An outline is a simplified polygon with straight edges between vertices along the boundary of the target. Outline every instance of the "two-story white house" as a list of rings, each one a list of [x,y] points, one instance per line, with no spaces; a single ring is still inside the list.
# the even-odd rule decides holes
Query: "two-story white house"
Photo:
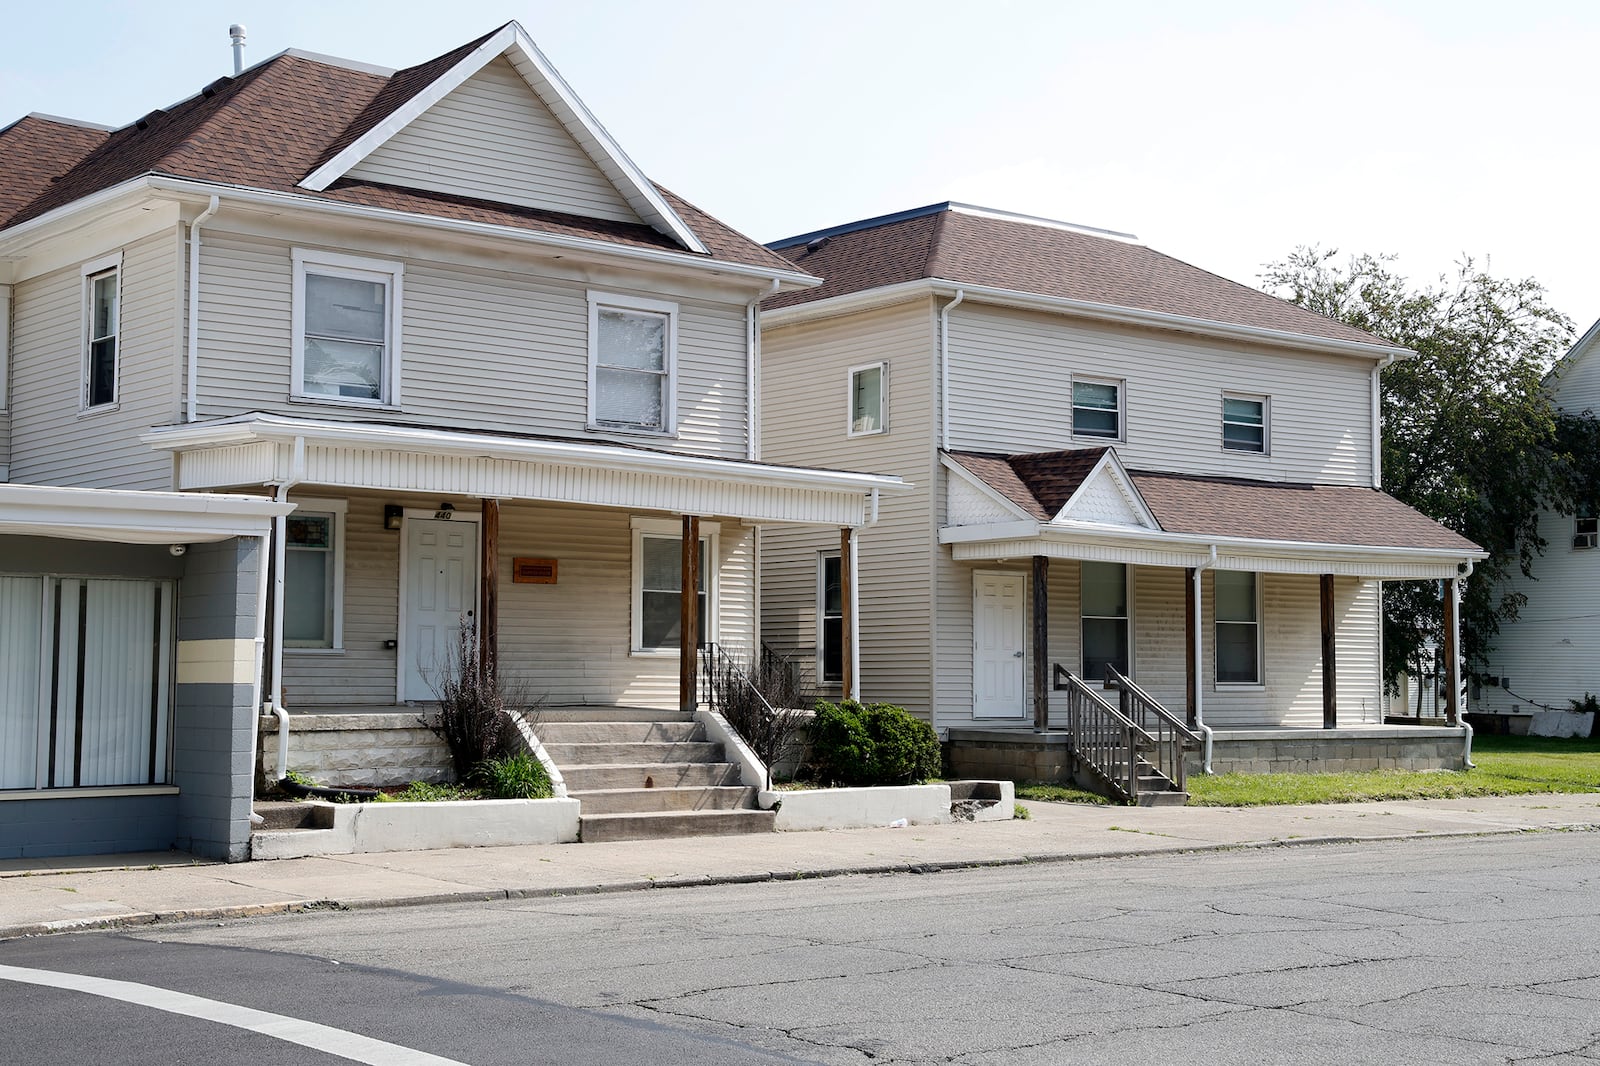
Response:
[[[763,302],[762,440],[765,459],[896,473],[917,488],[884,503],[877,522],[860,533],[861,559],[823,533],[775,530],[763,544],[763,637],[814,662],[822,688],[912,707],[954,742],[957,768],[1047,778],[1060,770],[1059,749],[1024,735],[1066,723],[1075,685],[1099,685],[1115,671],[1215,743],[1215,768],[1460,764],[1461,732],[1409,733],[1410,755],[1383,728],[1380,603],[1384,580],[1449,581],[1483,554],[1475,546],[1379,491],[1378,371],[1407,352],[1372,336],[1158,253],[1130,236],[947,202],[805,234],[769,245],[825,284]],[[843,603],[859,598],[858,662],[844,646]]]
[[[513,22],[422,65],[397,71],[290,50],[118,129],[31,114],[0,131],[0,469],[9,481],[38,486],[260,494],[295,505],[271,537],[271,620],[264,637],[261,701],[275,713],[393,708],[431,699],[465,617],[512,674],[551,705],[693,708],[698,643],[754,648],[757,628],[757,528],[796,524],[838,531],[865,523],[875,497],[898,479],[756,462],[757,302],[819,280],[648,180]],[[40,694],[3,690],[5,728],[38,729]],[[20,666],[22,649],[0,642],[0,676]],[[248,751],[226,764],[248,797]]]

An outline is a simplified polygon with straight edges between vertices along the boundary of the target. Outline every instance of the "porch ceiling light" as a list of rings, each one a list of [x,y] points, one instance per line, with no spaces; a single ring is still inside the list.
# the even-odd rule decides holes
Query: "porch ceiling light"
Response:
[[[401,528],[403,517],[403,506],[390,504],[384,506],[383,515],[383,525],[386,530],[397,531]]]

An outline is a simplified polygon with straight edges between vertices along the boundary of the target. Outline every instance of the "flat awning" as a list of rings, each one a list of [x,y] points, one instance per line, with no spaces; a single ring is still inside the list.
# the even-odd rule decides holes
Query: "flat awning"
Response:
[[[238,488],[287,483],[516,500],[532,500],[727,517],[757,522],[858,526],[866,522],[877,495],[911,488],[898,477],[767,464],[604,442],[383,423],[326,421],[257,413],[223,419],[157,428],[140,438],[152,446],[175,453],[181,490]]]
[[[950,453],[943,458],[950,475],[949,522],[938,535],[959,560],[988,560],[1036,555],[1173,567],[1210,566],[1259,572],[1331,574],[1395,580],[1448,578],[1488,554],[1475,544],[1380,491],[1362,486],[1285,483],[1126,470],[1110,447],[1021,455]]]
[[[34,536],[133,544],[191,543],[219,541],[238,536],[263,536],[269,532],[273,517],[291,512],[294,505],[254,496],[101,489],[0,484],[0,534]]]

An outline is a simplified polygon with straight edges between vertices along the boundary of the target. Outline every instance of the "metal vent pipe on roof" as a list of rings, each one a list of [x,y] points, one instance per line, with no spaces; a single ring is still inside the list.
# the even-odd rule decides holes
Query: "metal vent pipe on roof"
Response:
[[[228,30],[232,42],[234,74],[236,76],[242,72],[243,66],[243,52],[246,36],[246,27],[240,24],[232,24]]]

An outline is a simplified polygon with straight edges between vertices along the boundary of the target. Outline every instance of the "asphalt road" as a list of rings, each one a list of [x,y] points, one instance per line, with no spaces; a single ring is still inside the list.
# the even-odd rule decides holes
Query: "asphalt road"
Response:
[[[0,1062],[216,1063],[636,1063],[1279,1063],[1600,1063],[1600,833],[1545,833],[1526,836],[1154,857],[924,875],[901,875],[269,918],[118,934],[83,934],[0,942]],[[129,981],[94,992],[29,983],[64,973]],[[276,1015],[232,1017],[230,1004]]]

